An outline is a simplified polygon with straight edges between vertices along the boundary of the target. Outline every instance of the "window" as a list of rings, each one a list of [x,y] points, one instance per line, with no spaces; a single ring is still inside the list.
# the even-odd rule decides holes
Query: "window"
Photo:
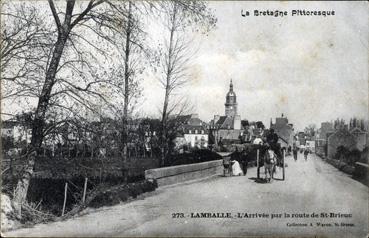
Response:
[[[193,133],[191,132],[193,131],[189,130],[189,134]]]
[[[195,134],[198,134],[198,130],[195,130]]]
[[[201,134],[204,134],[204,130],[201,130]]]

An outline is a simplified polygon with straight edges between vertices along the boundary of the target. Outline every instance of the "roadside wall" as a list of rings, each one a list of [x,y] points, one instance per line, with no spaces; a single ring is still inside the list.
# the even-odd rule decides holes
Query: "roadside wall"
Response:
[[[162,186],[186,181],[195,179],[202,178],[223,173],[223,160],[216,160],[212,161],[194,164],[182,165],[167,167],[163,168],[151,169],[145,171],[145,179],[152,180],[156,179],[158,186]]]

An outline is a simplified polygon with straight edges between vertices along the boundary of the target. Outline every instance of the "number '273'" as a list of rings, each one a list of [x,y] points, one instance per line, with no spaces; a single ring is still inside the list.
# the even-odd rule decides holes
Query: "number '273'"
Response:
[[[172,218],[184,218],[185,217],[184,213],[172,213]]]

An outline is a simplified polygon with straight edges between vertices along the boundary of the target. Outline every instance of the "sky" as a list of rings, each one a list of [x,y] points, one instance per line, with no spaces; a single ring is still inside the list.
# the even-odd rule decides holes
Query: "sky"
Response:
[[[189,64],[188,83],[176,93],[190,100],[194,108],[188,113],[197,113],[202,121],[209,122],[216,115],[224,115],[225,97],[229,89],[229,83],[232,78],[238,104],[238,112],[243,120],[262,121],[268,127],[271,118],[275,119],[283,113],[294,126],[296,130],[302,130],[308,125],[313,123],[319,127],[320,122],[343,118],[347,121],[354,116],[368,120],[368,48],[369,32],[368,28],[369,8],[368,2],[312,2],[308,1],[292,2],[211,1],[207,3],[217,19],[216,27],[207,34],[195,34],[188,33],[190,38],[194,39],[192,47],[196,52]],[[160,117],[160,109],[163,103],[164,91],[157,78],[150,73],[146,73],[141,81],[142,97],[137,108],[137,115],[142,116]],[[148,39],[153,47],[169,34],[157,25],[147,24]],[[291,16],[291,10],[334,11],[334,16]],[[254,16],[254,10],[287,11],[287,16],[280,17],[268,16]],[[2,111],[19,107],[5,105]],[[45,0],[38,3],[49,11]],[[250,16],[243,17],[240,12],[250,11]]]
[[[312,123],[319,126],[321,122],[334,120],[339,117],[348,120],[353,116],[368,119],[368,4],[364,2],[253,2],[231,1],[213,1],[208,4],[218,19],[216,28],[206,35],[198,35],[195,46],[199,49],[191,62],[188,84],[178,92],[190,99],[194,106],[193,113],[197,113],[203,121],[209,121],[216,115],[224,115],[225,96],[229,88],[230,79],[232,78],[238,104],[238,111],[242,118],[251,121],[262,120],[268,127],[271,118],[279,117],[283,112],[298,131]],[[148,77],[143,82],[145,100],[138,109],[146,115],[158,115],[158,111],[163,100],[163,91],[156,79]],[[291,10],[335,11],[335,16],[291,16]],[[280,17],[268,16],[253,16],[254,10],[273,10],[287,11],[287,16]],[[250,12],[250,16],[242,17],[241,10]]]

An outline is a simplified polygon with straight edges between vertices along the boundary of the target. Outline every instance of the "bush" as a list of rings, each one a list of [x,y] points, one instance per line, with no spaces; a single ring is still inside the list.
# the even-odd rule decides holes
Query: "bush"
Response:
[[[362,152],[357,149],[349,150],[345,147],[343,146],[339,146],[337,149],[335,156],[334,154],[334,159],[336,160],[340,160],[340,161],[345,163],[349,165],[354,165],[356,161],[357,162],[362,160],[363,154],[368,154],[367,153],[367,149],[365,153],[365,148]]]
[[[352,174],[350,175],[354,174],[355,170],[355,167],[354,166],[344,165],[339,168],[339,169],[344,172],[348,174]]]
[[[349,154],[349,150],[345,147],[343,146],[339,146],[338,148],[337,146],[336,154],[335,152],[334,159],[339,160],[342,158],[348,157],[346,156]]]
[[[95,208],[103,206],[112,206],[124,201],[127,201],[129,197],[135,198],[139,195],[146,192],[154,191],[157,187],[156,182],[146,181],[142,181],[125,185],[120,185],[113,187],[110,189],[100,193],[88,204],[89,207],[93,207]]]
[[[355,163],[355,162],[359,161],[361,156],[361,152],[357,149],[353,149],[353,150],[349,152],[347,156],[347,160],[346,162],[350,165],[354,165]]]
[[[61,215],[63,204],[65,183],[68,182],[68,189],[66,207],[66,213],[72,210],[75,206],[80,204],[82,199],[83,188],[85,177],[77,177],[72,179],[46,179],[32,178],[27,196],[28,202],[38,203],[41,201],[41,206],[45,212],[48,212],[58,216]],[[126,201],[130,196],[135,197],[143,192],[155,190],[155,186],[153,184],[143,180],[122,185],[122,178],[118,177],[107,177],[101,184],[98,178],[88,178],[87,197],[96,191],[97,192],[101,191],[101,192],[115,188],[116,192],[115,196],[110,197],[106,195],[98,194],[95,199],[97,204],[101,203],[102,204],[113,205],[118,203],[121,201]],[[127,189],[118,189],[122,187],[131,187],[130,193]]]
[[[205,162],[214,160],[218,160],[222,159],[222,157],[216,153],[206,149],[198,149],[200,150],[195,150],[189,153],[178,154],[176,155],[171,155],[166,158],[164,165],[167,166],[171,166],[189,164]]]
[[[368,147],[365,147],[361,153],[361,155],[359,161],[360,162],[368,164]]]

